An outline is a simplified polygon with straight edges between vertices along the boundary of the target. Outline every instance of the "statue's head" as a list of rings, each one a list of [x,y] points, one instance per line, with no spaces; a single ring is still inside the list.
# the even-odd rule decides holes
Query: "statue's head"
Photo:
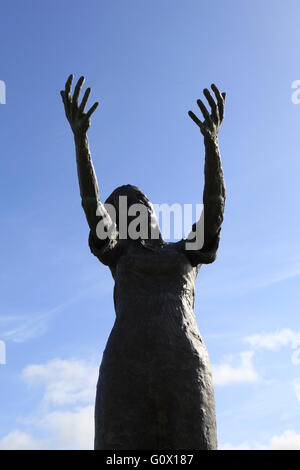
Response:
[[[141,234],[141,238],[154,242],[162,243],[163,241],[159,227],[157,218],[152,204],[144,193],[138,188],[138,187],[128,184],[116,188],[105,201],[105,205],[113,206],[115,213],[115,221],[120,231],[120,223],[125,220],[127,225],[128,232],[137,229]],[[145,227],[146,229],[147,235],[143,236],[145,233]]]

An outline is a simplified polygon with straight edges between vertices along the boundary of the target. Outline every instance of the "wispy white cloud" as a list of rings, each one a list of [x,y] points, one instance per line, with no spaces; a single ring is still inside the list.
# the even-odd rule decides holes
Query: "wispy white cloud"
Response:
[[[0,338],[6,340],[21,343],[42,335],[48,330],[50,323],[57,314],[66,310],[69,306],[73,305],[80,300],[91,293],[95,290],[100,294],[105,293],[112,288],[110,287],[112,286],[104,283],[99,286],[99,281],[92,283],[87,287],[80,290],[80,292],[75,294],[75,295],[44,312],[40,313],[35,313],[24,315],[0,315]]]
[[[220,444],[219,448],[223,450],[300,450],[300,434],[292,430],[286,430],[281,434],[272,436],[267,443],[260,443],[256,441],[245,441],[241,443],[237,444],[227,443]]]
[[[253,351],[244,351],[239,354],[236,361],[233,360],[235,359],[231,356],[224,360],[218,364],[213,364],[212,368],[214,384],[217,385],[222,386],[240,383],[250,383],[258,381],[258,375],[256,371],[252,362],[253,355]]]
[[[254,351],[261,350],[265,350],[269,351],[276,352],[280,350],[285,347],[292,349],[294,351],[291,355],[291,363],[296,366],[300,364],[300,330],[293,330],[289,328],[283,328],[278,330],[270,332],[266,332],[260,333],[246,337],[244,341],[253,348]],[[300,402],[300,380],[297,378],[292,381],[293,388],[297,398]]]
[[[19,343],[25,342],[43,334],[47,331],[50,319],[56,314],[62,312],[65,308],[73,303],[78,298],[74,297],[42,313],[38,314],[36,313],[24,315],[6,315],[2,320],[0,333],[2,338],[8,341],[11,341]]]
[[[219,450],[256,450],[265,448],[258,443],[254,442],[245,441],[238,444],[233,444],[228,442],[224,443],[221,443],[219,446]]]
[[[277,273],[274,269],[273,272],[267,273],[265,277],[261,278],[260,279],[257,283],[256,286],[258,288],[262,288],[285,281],[291,279],[293,279],[299,276],[300,276],[300,267],[298,263],[295,266],[295,263],[291,263],[291,266],[285,266],[287,267],[277,271]],[[253,285],[255,286],[255,282]]]
[[[55,359],[44,364],[35,364],[27,366],[22,373],[23,378],[29,386],[39,386],[43,388],[44,392],[44,401],[50,404],[57,405],[88,403],[94,400],[98,371],[98,365],[86,361],[74,359],[69,360]]]
[[[300,450],[300,434],[295,432],[294,430],[286,430],[285,432],[280,435],[276,435],[271,438],[269,446],[271,450]]]
[[[55,437],[52,442],[48,442],[48,447],[53,447],[59,449],[93,449],[94,427],[94,405],[88,405],[90,406],[80,407],[72,411],[55,411],[47,414],[44,418],[41,424],[45,429],[54,432]]]
[[[0,440],[0,450],[38,450],[43,449],[43,444],[41,440],[35,439],[29,434],[25,432],[18,430],[14,430],[9,433]]]
[[[41,335],[45,333],[47,329],[48,324],[47,319],[47,315],[38,315],[36,316],[21,316],[13,317],[7,321],[4,325],[3,331],[1,331],[1,337],[7,341],[13,341],[17,343],[25,342],[33,338]]]
[[[264,264],[258,267],[257,260],[253,261],[249,256],[240,258],[235,264],[232,264],[233,252],[235,255],[239,248],[235,247],[231,252],[226,254],[228,258],[224,260],[225,264],[216,272],[212,274],[206,273],[204,280],[199,277],[198,282],[201,284],[206,296],[215,296],[215,285],[218,284],[218,295],[224,295],[236,298],[244,295],[256,290],[263,289],[287,281],[292,280],[300,276],[300,257],[295,258],[295,255],[288,256],[284,253],[284,258],[280,259],[276,258],[276,264],[274,264],[274,252],[282,252],[281,247],[273,246],[272,250],[267,254],[265,253]],[[294,253],[300,251],[298,246],[294,249]],[[241,246],[241,251],[245,252],[245,247]],[[210,276],[213,276],[214,281],[212,284]],[[224,265],[226,268],[226,272],[224,273]]]
[[[93,449],[94,423],[94,404],[98,367],[94,362],[75,359],[63,360],[58,358],[43,364],[33,364],[26,367],[22,372],[21,377],[30,387],[40,387],[42,391],[42,398],[35,411],[29,418],[22,420],[25,429],[15,429],[0,439],[0,449]],[[26,428],[30,426],[30,433]]]
[[[249,336],[244,339],[252,348],[259,349],[263,349],[275,351],[283,347],[289,346],[293,348],[300,346],[300,331],[294,331],[288,328],[284,328],[279,330],[267,333],[261,333]]]
[[[35,430],[41,431],[45,437],[35,437],[30,433],[17,429],[12,431],[0,439],[0,450],[35,450],[58,449],[71,449],[86,450],[93,448],[94,426],[94,405],[79,407],[71,411],[56,411],[45,413],[39,420]]]

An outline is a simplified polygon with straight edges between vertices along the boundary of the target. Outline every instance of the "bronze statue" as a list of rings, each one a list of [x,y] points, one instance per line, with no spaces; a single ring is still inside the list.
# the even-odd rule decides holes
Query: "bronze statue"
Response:
[[[95,408],[95,449],[117,450],[164,449],[217,449],[214,394],[208,354],[197,327],[194,311],[194,290],[195,280],[201,265],[211,263],[216,259],[225,204],[225,188],[217,136],[224,114],[225,93],[221,93],[213,83],[211,87],[215,95],[215,100],[208,89],[203,90],[211,109],[210,113],[201,100],[196,101],[204,117],[203,123],[189,110],[189,115],[199,128],[204,138],[205,149],[204,226],[204,244],[199,250],[188,250],[185,239],[175,243],[165,243],[161,235],[147,239],[122,239],[118,233],[118,223],[114,223],[105,206],[100,202],[97,180],[91,157],[86,133],[90,125],[90,117],[97,107],[97,102],[85,113],[85,108],[91,89],[87,89],[79,106],[78,100],[85,77],[78,80],[72,97],[71,90],[73,78],[71,74],[61,94],[67,118],[74,134],[79,182],[82,204],[90,230],[89,243],[91,251],[101,262],[109,267],[115,282],[114,299],[116,318],[105,349],[100,369]],[[155,224],[153,207],[145,195],[136,186],[126,185],[115,189],[106,202],[112,204],[119,216],[119,196],[128,196],[128,206],[137,202],[146,206],[149,226]],[[97,235],[97,225],[99,221],[111,236],[101,240]]]

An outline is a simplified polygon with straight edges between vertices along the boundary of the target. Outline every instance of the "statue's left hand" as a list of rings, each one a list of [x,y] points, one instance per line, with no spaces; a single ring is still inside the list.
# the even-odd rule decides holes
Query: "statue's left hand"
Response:
[[[204,118],[203,122],[199,120],[197,116],[191,111],[188,112],[189,115],[199,128],[201,132],[205,138],[216,139],[218,134],[218,132],[224,116],[224,109],[226,93],[221,93],[214,83],[213,85],[212,83],[211,88],[215,94],[216,100],[212,97],[210,92],[207,88],[202,91],[207,100],[211,108],[211,113],[209,113],[206,107],[203,102],[198,98],[197,103],[202,113]]]
[[[98,102],[94,103],[90,109],[85,113],[85,107],[88,100],[91,89],[87,88],[82,100],[81,104],[79,105],[78,101],[81,90],[85,79],[83,76],[79,78],[74,90],[73,97],[71,94],[71,88],[73,80],[73,75],[70,75],[65,85],[65,89],[61,91],[61,95],[65,109],[65,113],[70,125],[73,132],[75,136],[81,135],[85,135],[87,131],[90,126],[90,118],[91,116],[98,106]]]

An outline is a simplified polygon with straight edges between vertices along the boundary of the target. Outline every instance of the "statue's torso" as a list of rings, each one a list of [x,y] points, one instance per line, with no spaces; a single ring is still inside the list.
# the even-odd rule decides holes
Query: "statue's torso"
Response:
[[[143,350],[157,354],[160,349],[162,355],[168,350],[184,352],[187,347],[189,353],[192,342],[197,352],[203,346],[196,323],[194,311],[194,292],[197,269],[192,267],[186,256],[177,249],[175,244],[169,244],[153,250],[142,246],[130,245],[115,267],[114,274],[115,283],[114,296],[116,315],[114,330],[120,334],[126,331],[126,338],[120,337],[119,341],[126,343],[136,350],[135,342],[143,341]]]
[[[133,244],[123,252],[115,266],[111,268],[115,281],[114,297],[116,313],[116,319],[103,355],[97,390],[95,448],[102,449],[202,449],[216,448],[215,416],[213,390],[208,356],[197,327],[193,309],[194,301],[194,286],[198,268],[192,267],[186,256],[174,244],[153,250]]]

